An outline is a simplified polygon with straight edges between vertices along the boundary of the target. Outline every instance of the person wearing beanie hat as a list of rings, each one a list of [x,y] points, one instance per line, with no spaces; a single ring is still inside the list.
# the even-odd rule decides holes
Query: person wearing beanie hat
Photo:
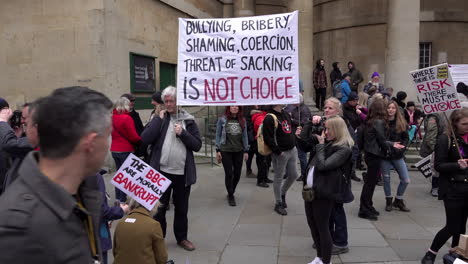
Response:
[[[377,93],[383,93],[385,90],[384,86],[380,82],[380,76],[378,72],[374,72],[371,76],[371,80],[364,86],[363,90],[365,93],[369,93],[369,89],[373,86],[376,86],[377,88]]]

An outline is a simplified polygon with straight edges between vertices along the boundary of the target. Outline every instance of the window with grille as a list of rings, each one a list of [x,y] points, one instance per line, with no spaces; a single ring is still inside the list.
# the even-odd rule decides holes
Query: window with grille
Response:
[[[420,48],[419,49],[420,53],[419,58],[419,69],[424,68],[431,66],[432,45],[432,43],[428,42],[421,42],[419,45]]]

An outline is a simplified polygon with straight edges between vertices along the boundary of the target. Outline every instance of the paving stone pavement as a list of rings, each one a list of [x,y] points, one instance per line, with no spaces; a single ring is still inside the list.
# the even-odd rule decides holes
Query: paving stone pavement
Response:
[[[276,264],[309,263],[315,256],[315,251],[312,247],[312,240],[305,216],[301,194],[301,183],[296,182],[287,194],[288,216],[281,216],[273,211],[273,188],[260,188],[255,185],[256,179],[246,178],[244,168],[236,193],[237,207],[230,207],[227,203],[223,170],[221,166],[206,164],[197,164],[198,183],[192,187],[189,214],[189,238],[195,245],[197,249],[190,253],[177,246],[172,230],[173,208],[168,213],[168,232],[166,240],[169,256],[177,264],[182,263],[201,264],[229,264],[233,263],[248,264]],[[419,262],[432,241],[434,235],[445,223],[443,204],[429,194],[430,183],[418,172],[410,172],[411,182],[407,189],[405,200],[411,212],[407,213],[396,211],[388,212],[384,210],[385,201],[382,187],[377,187],[374,197],[374,205],[381,214],[378,221],[372,222],[357,217],[360,192],[363,184],[353,182],[353,192],[356,198],[354,202],[345,205],[348,221],[350,253],[332,257],[332,263],[358,263],[415,264]],[[398,176],[392,172],[392,190],[396,190]],[[113,194],[113,186],[107,185],[108,192]],[[439,252],[447,252],[447,245]],[[440,253],[437,262],[442,264]],[[111,176],[105,176],[108,181]]]

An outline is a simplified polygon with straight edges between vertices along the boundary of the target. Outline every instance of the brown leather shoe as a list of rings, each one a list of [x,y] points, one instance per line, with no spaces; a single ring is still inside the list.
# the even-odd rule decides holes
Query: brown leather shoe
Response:
[[[195,245],[194,247],[193,243],[188,240],[183,240],[177,243],[180,247],[181,247],[188,251],[194,251],[195,249]]]

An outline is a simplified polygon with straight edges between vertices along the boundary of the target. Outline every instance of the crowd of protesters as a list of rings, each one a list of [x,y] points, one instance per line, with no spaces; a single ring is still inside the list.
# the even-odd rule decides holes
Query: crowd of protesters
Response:
[[[166,213],[171,202],[174,206],[174,235],[179,246],[188,251],[195,250],[195,245],[188,239],[188,217],[191,186],[198,181],[194,153],[200,150],[202,141],[195,117],[176,105],[177,89],[170,86],[152,96],[153,110],[145,127],[134,107],[136,97],[125,93],[113,103],[103,94],[84,87],[71,87],[56,89],[50,95],[24,105],[21,112],[12,112],[8,102],[0,98],[0,235],[0,249],[9,251],[0,255],[0,263],[29,263],[39,259],[57,263],[107,263],[107,254],[111,248],[116,263],[167,263],[168,255],[164,240],[167,234]],[[363,182],[358,217],[374,221],[378,220],[380,213],[373,205],[375,187],[382,182],[386,201],[384,211],[410,211],[403,198],[410,179],[404,154],[413,140],[421,140],[421,156],[431,156],[434,170],[431,194],[444,201],[447,219],[446,226],[438,232],[421,263],[433,264],[437,252],[451,236],[453,248],[465,230],[468,213],[468,155],[468,112],[466,108],[454,111],[447,125],[438,114],[424,115],[402,90],[393,97],[393,88],[382,85],[378,71],[372,74],[368,83],[360,90],[364,78],[353,62],[348,63],[348,72],[342,74],[337,62],[333,63],[329,90],[324,60],[320,59],[314,71],[313,82],[319,114],[313,115],[300,94],[300,103],[292,105],[248,106],[226,106],[216,123],[216,159],[223,167],[228,206],[236,206],[236,189],[241,177],[243,162],[247,162],[246,175],[255,176],[251,166],[254,155],[257,167],[257,187],[267,188],[272,184],[272,210],[281,215],[288,215],[286,197],[295,180],[302,182],[305,213],[317,254],[312,264],[331,263],[331,255],[344,254],[349,251],[347,220],[344,205],[353,201],[355,197],[351,191],[351,181]],[[109,149],[118,169],[132,152],[173,182],[151,212],[115,188],[115,203],[110,206],[101,169]],[[391,188],[391,169],[396,171],[400,181],[394,197]],[[121,218],[112,237],[108,223]],[[466,96],[468,87],[459,84],[458,92]],[[365,170],[362,181],[357,175],[357,170]],[[269,174],[271,167],[274,172],[270,181]],[[50,233],[54,233],[54,239],[47,239]],[[325,98],[331,92],[335,97]]]

